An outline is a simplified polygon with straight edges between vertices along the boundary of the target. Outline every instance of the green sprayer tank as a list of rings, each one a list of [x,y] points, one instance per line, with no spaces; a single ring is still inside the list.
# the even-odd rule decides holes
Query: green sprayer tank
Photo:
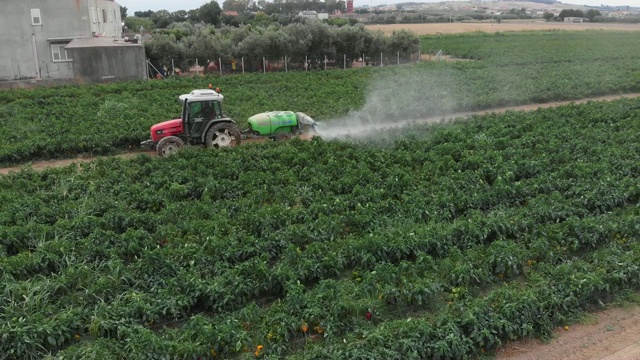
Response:
[[[295,133],[299,126],[299,116],[297,113],[290,111],[273,111],[271,112],[266,112],[254,115],[248,119],[248,123],[251,129],[256,135],[265,136],[276,135],[286,133]]]

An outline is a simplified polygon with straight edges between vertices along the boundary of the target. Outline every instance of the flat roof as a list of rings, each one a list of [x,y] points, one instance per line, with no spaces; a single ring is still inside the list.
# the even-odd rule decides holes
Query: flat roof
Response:
[[[76,48],[99,47],[108,47],[131,46],[144,46],[141,44],[137,44],[126,42],[122,39],[113,37],[89,37],[87,38],[77,38],[72,40],[65,48],[68,49]]]

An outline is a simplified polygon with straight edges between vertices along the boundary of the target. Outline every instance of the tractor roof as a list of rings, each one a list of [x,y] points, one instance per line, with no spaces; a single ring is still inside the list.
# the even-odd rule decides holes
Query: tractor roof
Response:
[[[205,101],[223,101],[223,95],[213,90],[209,89],[198,89],[192,91],[188,94],[179,95],[179,99],[182,103],[186,98],[188,102]]]

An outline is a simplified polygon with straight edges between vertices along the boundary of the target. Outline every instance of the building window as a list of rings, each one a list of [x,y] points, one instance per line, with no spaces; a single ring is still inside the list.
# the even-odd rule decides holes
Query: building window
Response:
[[[31,21],[32,25],[42,25],[42,21],[40,11],[40,9],[31,9]]]
[[[67,43],[60,43],[56,44],[52,44],[51,46],[52,56],[53,62],[63,62],[72,61],[71,57],[68,54],[65,48],[65,46],[69,44]]]

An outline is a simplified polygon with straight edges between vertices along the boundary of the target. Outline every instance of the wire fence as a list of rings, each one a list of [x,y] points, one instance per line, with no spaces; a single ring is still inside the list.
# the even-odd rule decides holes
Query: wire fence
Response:
[[[223,75],[254,73],[303,71],[316,71],[343,70],[355,68],[393,66],[412,64],[424,61],[442,61],[441,52],[437,55],[429,54],[424,54],[420,52],[414,53],[395,52],[395,54],[383,53],[373,55],[365,54],[351,55],[345,54],[319,57],[315,56],[306,56],[302,58],[291,58],[286,55],[274,61],[264,57],[246,58],[248,57],[222,59],[192,59],[182,60],[179,65],[173,58],[168,64],[153,63],[147,60],[148,77],[161,79],[169,77],[204,75]]]

